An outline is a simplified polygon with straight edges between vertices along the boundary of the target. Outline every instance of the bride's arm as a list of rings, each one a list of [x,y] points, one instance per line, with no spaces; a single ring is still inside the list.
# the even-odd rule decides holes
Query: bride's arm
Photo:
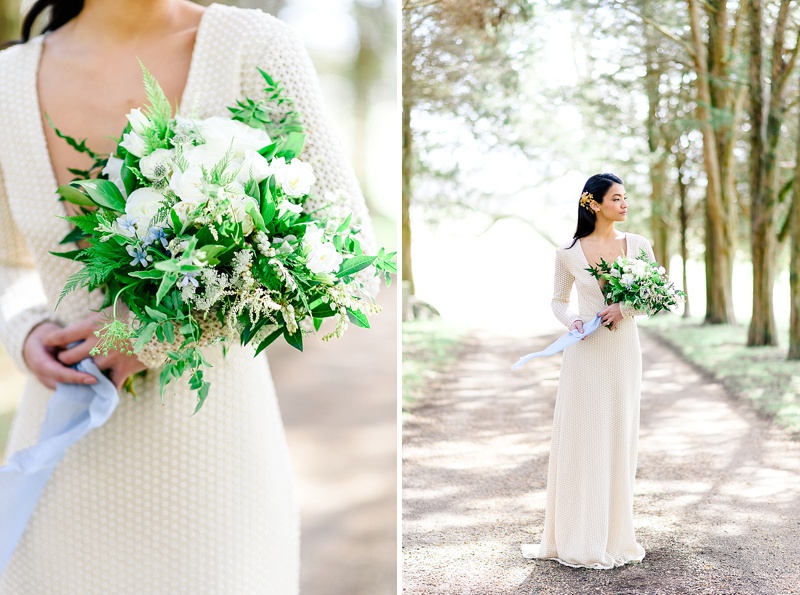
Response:
[[[551,304],[553,312],[557,319],[569,328],[577,320],[581,320],[580,316],[569,308],[570,296],[571,291],[574,281],[574,277],[563,262],[562,250],[556,251],[555,270],[554,291]]]
[[[306,129],[306,141],[301,159],[312,165],[317,179],[313,189],[316,201],[322,203],[329,202],[338,193],[345,194],[345,208],[353,213],[353,222],[361,226],[360,241],[365,254],[375,254],[376,244],[372,226],[363,196],[355,173],[335,132],[323,99],[318,77],[298,32],[277,19],[259,11],[246,11],[250,17],[243,33],[251,38],[244,42],[245,54],[242,64],[242,94],[254,99],[263,96],[264,80],[256,68],[261,68],[285,87],[285,96],[293,99]],[[374,269],[370,267],[359,276],[369,294],[376,296],[380,286],[380,278],[374,276]]]
[[[8,354],[20,370],[32,372],[46,387],[55,388],[55,382],[95,383],[94,377],[65,367],[44,344],[44,338],[50,333],[60,328],[49,305],[39,274],[35,267],[24,237],[14,221],[6,197],[4,179],[0,170],[0,339]]]

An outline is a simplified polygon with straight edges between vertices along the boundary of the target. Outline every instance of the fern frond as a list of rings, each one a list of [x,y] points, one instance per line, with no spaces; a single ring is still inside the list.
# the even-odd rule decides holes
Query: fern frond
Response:
[[[57,309],[61,302],[68,294],[77,289],[88,285],[90,278],[90,271],[88,267],[84,267],[69,277],[58,299],[55,309]]]
[[[151,74],[140,60],[139,63],[142,69],[146,96],[149,105],[144,107],[144,113],[154,124],[160,132],[166,129],[169,121],[172,117],[172,107],[155,77]]]

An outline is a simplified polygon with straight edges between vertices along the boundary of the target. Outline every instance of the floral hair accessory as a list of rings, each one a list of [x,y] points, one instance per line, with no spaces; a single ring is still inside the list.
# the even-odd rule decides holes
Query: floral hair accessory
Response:
[[[585,208],[591,212],[590,203],[593,199],[593,195],[585,191],[580,198],[580,206]]]

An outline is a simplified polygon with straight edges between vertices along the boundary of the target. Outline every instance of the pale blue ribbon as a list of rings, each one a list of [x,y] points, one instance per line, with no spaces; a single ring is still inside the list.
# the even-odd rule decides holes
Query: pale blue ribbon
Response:
[[[58,384],[56,392],[50,399],[38,441],[34,446],[14,453],[0,470],[0,575],[4,571],[36,507],[38,501],[54,469],[69,448],[92,430],[102,425],[110,418],[119,401],[119,395],[113,383],[103,375],[91,359],[85,359],[74,367],[80,371],[93,375],[99,381],[93,385]]]
[[[535,357],[541,357],[553,355],[578,342],[599,328],[602,323],[602,321],[599,315],[588,323],[583,325],[583,333],[580,333],[576,328],[563,335],[545,349],[539,352],[531,353],[521,357],[510,369],[513,371],[519,368]]]

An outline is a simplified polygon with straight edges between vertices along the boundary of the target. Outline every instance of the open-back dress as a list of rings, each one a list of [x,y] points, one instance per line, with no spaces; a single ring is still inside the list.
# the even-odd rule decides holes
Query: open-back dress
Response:
[[[159,369],[150,369],[137,384],[138,399],[123,393],[112,419],[71,448],[54,472],[0,582],[1,595],[64,595],[168,593],[215,594],[290,594],[299,591],[299,519],[284,432],[266,357],[253,358],[252,349],[233,345],[224,361],[219,347],[209,350],[211,393],[201,412],[191,417],[196,399],[183,380],[160,401],[158,387]],[[58,245],[70,227],[55,193],[56,185],[43,130],[37,94],[37,74],[43,43],[42,36],[0,52],[0,333],[4,347],[22,371],[27,371],[22,355],[23,341],[34,326],[48,319],[66,325],[77,322],[100,304],[101,296],[75,290],[53,311],[61,290],[78,265],[49,253],[73,248]],[[263,83],[258,66],[280,81],[304,118],[308,141],[302,157],[315,168],[317,197],[341,190],[349,195],[352,209],[370,234],[363,198],[323,107],[318,79],[298,34],[283,23],[260,11],[213,5],[203,12],[180,110],[183,115],[201,118],[225,114],[238,98],[263,96]],[[8,455],[36,442],[51,392],[29,374],[9,438]]]

